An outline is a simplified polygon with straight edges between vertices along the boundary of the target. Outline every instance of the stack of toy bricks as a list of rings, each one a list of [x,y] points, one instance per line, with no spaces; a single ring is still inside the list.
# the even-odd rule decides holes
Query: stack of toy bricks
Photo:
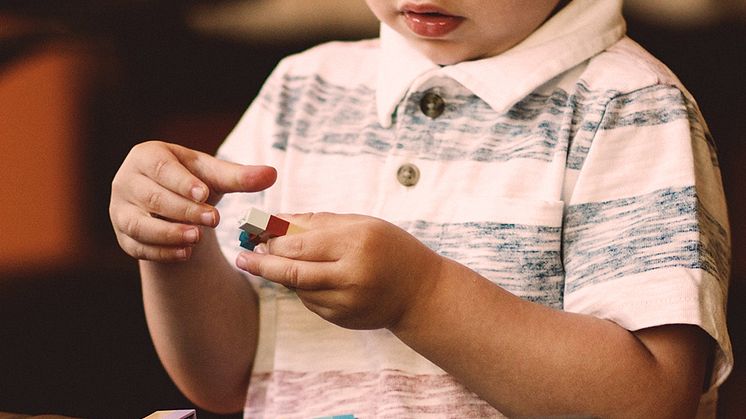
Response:
[[[252,207],[247,214],[239,221],[241,232],[239,238],[241,247],[252,251],[258,243],[263,243],[272,238],[303,231],[295,225],[274,215],[271,215]]]

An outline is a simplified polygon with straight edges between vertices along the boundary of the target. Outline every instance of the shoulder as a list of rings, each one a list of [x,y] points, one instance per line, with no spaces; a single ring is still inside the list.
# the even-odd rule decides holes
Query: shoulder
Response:
[[[624,37],[609,48],[590,59],[580,78],[590,90],[612,92],[622,95],[657,86],[667,86],[680,91],[687,95],[686,90],[672,71],[663,63],[630,38]]]
[[[618,42],[589,60],[576,80],[575,97],[583,109],[596,109],[588,114],[606,120],[595,126],[608,127],[634,125],[638,127],[657,127],[671,123],[683,122],[706,126],[703,120],[695,99],[668,67],[638,44],[629,38],[625,37]]]
[[[378,69],[379,50],[379,39],[356,41],[337,41],[325,43],[285,58],[279,63],[275,73],[281,74],[286,78],[299,78],[316,77],[340,85],[351,85],[375,83],[375,75]]]

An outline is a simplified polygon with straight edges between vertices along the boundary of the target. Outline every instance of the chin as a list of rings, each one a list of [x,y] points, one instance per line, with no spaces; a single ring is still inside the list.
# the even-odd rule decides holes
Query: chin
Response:
[[[447,41],[425,42],[419,42],[415,41],[415,45],[419,51],[436,64],[443,66],[448,65],[456,64],[460,62],[476,60],[484,57],[484,56],[459,44],[451,43]]]
[[[479,57],[473,57],[465,51],[455,50],[445,51],[439,48],[430,48],[422,51],[428,58],[436,64],[443,66],[448,65],[456,64],[460,62],[473,60]]]

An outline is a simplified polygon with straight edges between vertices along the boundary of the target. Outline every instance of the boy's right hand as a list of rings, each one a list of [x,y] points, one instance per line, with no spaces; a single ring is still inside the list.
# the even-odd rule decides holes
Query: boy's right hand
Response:
[[[216,227],[220,216],[214,206],[223,194],[233,192],[254,192],[269,188],[276,179],[276,169],[266,166],[246,166],[220,160],[212,156],[177,145],[156,141],[150,141],[134,146],[113,179],[109,212],[117,239],[123,250],[134,258],[162,262],[187,260],[191,255],[191,249],[200,239],[201,234],[199,226]]]

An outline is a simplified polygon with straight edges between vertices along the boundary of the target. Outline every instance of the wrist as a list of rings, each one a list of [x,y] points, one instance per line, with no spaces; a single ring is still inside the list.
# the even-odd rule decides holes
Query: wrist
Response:
[[[432,328],[432,322],[437,316],[437,312],[448,309],[446,298],[449,289],[452,285],[453,278],[457,276],[460,268],[467,269],[454,261],[438,255],[437,261],[427,273],[420,279],[421,284],[408,302],[395,322],[387,328],[400,338],[414,332],[426,334],[428,329]]]

